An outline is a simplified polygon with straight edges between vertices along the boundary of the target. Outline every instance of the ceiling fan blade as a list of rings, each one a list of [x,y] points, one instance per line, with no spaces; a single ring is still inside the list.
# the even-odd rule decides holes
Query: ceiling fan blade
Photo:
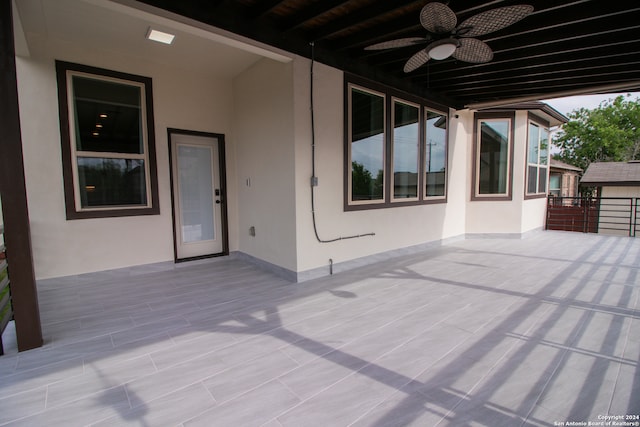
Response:
[[[455,29],[457,22],[457,18],[454,12],[449,7],[442,3],[436,2],[432,2],[425,5],[422,9],[420,15],[420,23],[429,32],[438,34],[450,32]]]
[[[411,57],[405,64],[404,69],[405,74],[411,72],[425,64],[430,58],[426,50],[427,49],[422,49]]]
[[[422,37],[414,37],[410,38],[404,38],[387,41],[371,45],[364,48],[366,50],[381,50],[395,48],[410,46],[417,44],[421,42],[426,42],[426,39]]]
[[[533,6],[527,5],[516,5],[492,9],[473,16],[462,22],[458,27],[458,34],[462,37],[475,37],[487,34],[502,29],[515,23],[526,17],[534,10]]]
[[[455,59],[466,62],[473,63],[483,63],[491,61],[493,58],[493,51],[486,43],[478,39],[470,38],[463,38],[459,40],[461,46],[457,48],[452,55]]]

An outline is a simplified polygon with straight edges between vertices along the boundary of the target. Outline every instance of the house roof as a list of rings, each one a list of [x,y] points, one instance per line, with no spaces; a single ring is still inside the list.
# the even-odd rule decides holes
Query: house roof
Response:
[[[568,122],[570,120],[561,113],[546,103],[538,101],[530,101],[524,102],[504,105],[499,107],[485,108],[480,111],[502,111],[525,110],[530,111],[540,116],[544,119],[548,121],[550,126],[558,126]]]
[[[573,171],[577,172],[581,172],[584,170],[583,169],[555,159],[552,157],[550,160],[550,167],[553,169],[560,169]]]
[[[427,0],[220,0],[204,2],[200,0],[141,0],[141,2],[306,57],[312,56],[311,42],[316,61],[458,108],[466,107],[477,108],[570,95],[623,92],[640,90],[637,66],[640,62],[640,7],[634,2],[595,0],[454,0],[447,2],[456,15],[458,24],[472,16],[495,8],[525,3],[534,7],[533,12],[522,20],[500,30],[476,37],[490,45],[494,55],[490,62],[479,64],[461,62],[451,58],[440,61],[431,60],[411,73],[403,73],[404,62],[420,49],[414,46],[378,51],[364,50],[366,46],[398,38],[427,36],[427,31],[420,25],[419,14]]]
[[[601,162],[591,163],[587,169],[580,182],[584,185],[605,186],[621,186],[640,185],[640,161],[633,161],[629,162]]]

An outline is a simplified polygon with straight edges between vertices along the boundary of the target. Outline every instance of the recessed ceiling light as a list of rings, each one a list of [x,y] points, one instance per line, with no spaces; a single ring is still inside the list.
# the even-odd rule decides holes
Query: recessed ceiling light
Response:
[[[146,37],[147,39],[166,44],[170,44],[173,42],[175,35],[168,33],[156,30],[149,28]]]

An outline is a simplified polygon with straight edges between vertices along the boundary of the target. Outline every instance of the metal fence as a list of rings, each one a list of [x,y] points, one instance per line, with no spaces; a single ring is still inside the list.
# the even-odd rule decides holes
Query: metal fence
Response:
[[[547,207],[546,229],[607,234],[629,236],[640,236],[640,198],[628,197],[563,197],[549,196]]]

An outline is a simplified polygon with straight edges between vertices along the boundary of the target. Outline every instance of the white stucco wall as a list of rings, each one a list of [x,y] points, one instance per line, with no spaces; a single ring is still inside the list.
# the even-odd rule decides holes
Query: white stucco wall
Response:
[[[316,162],[316,173],[319,183],[315,191],[315,208],[318,232],[321,239],[329,240],[374,232],[375,236],[341,240],[330,243],[319,243],[315,237],[312,220],[310,178],[312,174],[311,147],[310,90],[309,60],[297,57],[294,63],[295,97],[295,147],[297,215],[297,270],[301,272],[324,267],[328,269],[330,258],[335,264],[393,250],[422,244],[464,234],[464,183],[466,179],[464,168],[453,164],[465,161],[466,151],[464,147],[466,140],[459,128],[460,122],[451,121],[449,156],[449,203],[415,206],[396,207],[344,212],[344,88],[343,73],[338,70],[316,63],[314,69],[314,99]]]
[[[467,196],[469,201],[467,207],[466,234],[519,234],[541,228],[544,224],[544,216],[546,212],[546,198],[525,200],[526,159],[528,119],[528,111],[516,111],[514,133],[513,137],[512,178],[510,184],[513,198],[509,201],[485,201],[471,200],[471,193],[474,189],[470,189]],[[473,141],[469,141],[469,170],[471,171],[473,159]]]
[[[293,89],[293,67],[291,63],[285,64],[263,59],[237,77],[233,81],[235,144],[238,167],[235,178],[238,195],[239,251],[291,271],[296,271],[296,225]],[[255,227],[255,236],[250,236],[249,227]]]
[[[314,99],[316,162],[316,215],[319,238],[326,240],[371,233],[376,236],[345,239],[330,243],[319,243],[314,233],[311,211],[311,178],[310,60],[298,56],[288,64],[264,58],[234,78],[222,77],[94,48],[88,49],[67,41],[45,40],[41,48],[32,50],[32,57],[17,57],[18,78],[26,180],[31,219],[36,278],[41,279],[173,260],[173,244],[167,127],[224,134],[226,138],[227,196],[230,248],[293,272],[299,273],[328,268],[330,259],[335,264],[409,247],[414,247],[468,234],[519,233],[543,226],[542,202],[535,200],[523,201],[526,142],[526,112],[517,113],[513,163],[513,200],[506,202],[470,201],[471,190],[473,111],[450,111],[448,158],[448,203],[353,211],[344,211],[344,77],[342,71],[316,63],[314,73]],[[156,147],[160,215],[66,221],[65,216],[55,67],[55,58],[153,78]],[[255,236],[250,236],[249,227],[255,227]]]
[[[152,63],[94,48],[86,49],[68,42],[46,40],[46,54],[17,58],[18,85],[25,168],[36,278],[41,279],[173,260],[173,244],[167,134],[167,127],[227,134],[227,177],[236,177],[234,151],[229,145],[233,139],[231,133],[233,99],[231,81],[171,67],[160,62]],[[150,77],[153,79],[156,147],[160,208],[160,215],[66,221],[65,216],[56,82],[54,59],[62,60]],[[230,250],[238,248],[235,179],[228,179],[229,186]]]

